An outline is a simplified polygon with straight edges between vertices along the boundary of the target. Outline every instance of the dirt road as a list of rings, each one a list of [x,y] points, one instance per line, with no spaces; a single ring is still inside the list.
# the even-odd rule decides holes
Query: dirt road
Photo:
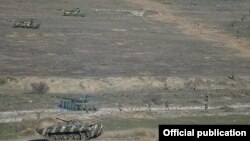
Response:
[[[76,111],[77,112],[63,110],[55,109],[45,110],[41,110],[19,111],[1,112],[0,115],[0,123],[9,122],[19,122],[23,120],[27,120],[36,119],[38,118],[37,115],[39,112],[39,118],[45,118],[49,117],[51,118],[69,116],[67,117],[72,117],[78,119],[88,119],[95,118],[100,119],[105,117],[119,114],[123,113],[145,112],[147,112],[149,108],[145,107],[124,107],[126,108],[122,108],[122,112],[120,112],[118,108],[101,108],[99,111],[87,114],[86,112],[82,112]],[[204,113],[202,114],[214,115],[214,114],[219,115],[225,115],[234,113],[235,114],[242,114],[246,115],[250,114],[248,109],[250,108],[250,104],[246,104],[244,105],[228,105],[227,107],[219,106],[210,106],[209,109],[210,113]],[[201,111],[204,111],[204,106],[185,106],[187,107],[180,106],[176,106],[172,107],[172,105],[167,112],[168,112],[167,117],[177,117],[182,116],[183,111],[185,116],[192,115],[200,114],[202,115]],[[154,107],[154,105],[151,109],[156,115],[160,114],[160,115],[165,113],[166,112],[164,107]],[[223,108],[227,108],[232,110],[231,111],[225,112]],[[186,113],[190,114],[186,115]]]

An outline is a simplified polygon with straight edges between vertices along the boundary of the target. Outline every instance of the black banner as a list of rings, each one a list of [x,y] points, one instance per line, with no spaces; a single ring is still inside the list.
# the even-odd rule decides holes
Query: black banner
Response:
[[[194,141],[199,141],[206,140],[217,139],[215,140],[221,139],[221,141],[225,139],[240,139],[237,141],[242,141],[249,140],[250,135],[250,126],[248,125],[159,125],[159,141],[164,141],[168,140],[170,141],[177,140]]]

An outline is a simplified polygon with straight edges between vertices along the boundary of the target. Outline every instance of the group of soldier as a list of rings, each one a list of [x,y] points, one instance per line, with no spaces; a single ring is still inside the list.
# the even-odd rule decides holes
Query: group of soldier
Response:
[[[205,93],[204,102],[204,111],[207,112],[208,112],[209,100],[209,93],[207,93],[206,95]],[[169,111],[170,109],[170,105],[169,107],[170,104],[168,100],[165,100],[164,103],[164,109],[165,111]],[[152,102],[148,102],[147,105],[148,111],[150,111],[151,113],[152,109],[151,111],[152,106]],[[123,107],[121,103],[118,103],[117,106],[118,110],[121,111],[122,111],[122,107]]]
[[[205,107],[203,108],[205,108],[205,112],[208,112],[208,106],[209,98],[208,94],[206,94],[204,100],[205,105],[204,103]]]

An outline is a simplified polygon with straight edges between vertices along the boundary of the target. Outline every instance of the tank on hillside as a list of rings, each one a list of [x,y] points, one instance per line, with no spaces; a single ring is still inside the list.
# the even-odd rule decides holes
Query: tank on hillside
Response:
[[[101,123],[95,123],[87,122],[85,123],[78,120],[72,120],[68,121],[57,118],[59,120],[64,121],[57,124],[50,126],[46,128],[40,128],[36,129],[37,133],[49,140],[63,140],[61,141],[68,140],[87,140],[98,137],[99,136],[103,133],[103,124]]]
[[[13,28],[27,28],[36,29],[40,27],[40,24],[36,23],[33,19],[27,19],[23,20],[18,20],[14,21]]]
[[[63,97],[59,97],[57,98],[61,98],[59,105],[59,107],[65,109],[75,111],[84,111],[88,112],[93,111],[97,111],[100,107],[100,106],[99,102],[93,100],[93,98],[87,95],[75,95],[77,96]]]
[[[85,17],[85,14],[81,12],[82,11],[78,8],[75,8],[71,10],[64,10],[63,16],[76,16]]]

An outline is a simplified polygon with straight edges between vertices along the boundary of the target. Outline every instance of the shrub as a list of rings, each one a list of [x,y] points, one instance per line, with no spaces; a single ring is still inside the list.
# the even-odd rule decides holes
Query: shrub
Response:
[[[136,141],[157,141],[157,137],[156,133],[146,129],[143,130],[142,128],[140,131],[136,133]]]
[[[7,83],[7,80],[4,78],[0,78],[0,85],[3,85]]]
[[[147,95],[147,97],[146,101],[148,102],[152,102],[152,104],[158,105],[162,104],[163,100],[162,102],[162,96],[158,94],[149,94],[151,95]]]
[[[44,82],[41,82],[37,83],[31,83],[32,91],[33,93],[40,94],[44,94],[48,92],[49,88],[49,86]]]

